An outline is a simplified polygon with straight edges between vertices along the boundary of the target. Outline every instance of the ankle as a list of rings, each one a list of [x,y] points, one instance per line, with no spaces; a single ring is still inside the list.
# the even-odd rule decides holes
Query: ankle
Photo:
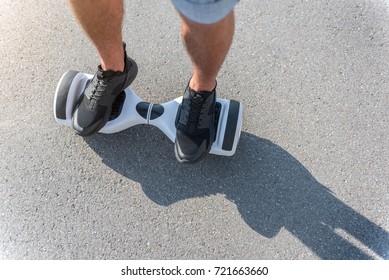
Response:
[[[111,62],[104,62],[102,59],[101,61],[101,66],[100,66],[103,71],[110,71],[119,72],[123,72],[125,68],[125,64],[124,61],[119,61],[115,62],[109,61]]]
[[[123,72],[125,69],[126,51],[126,47],[125,43],[121,43],[123,44],[117,46],[114,48],[109,48],[104,52],[103,56],[101,52],[100,54],[101,59],[101,66],[102,70],[107,71]]]
[[[211,92],[215,89],[217,84],[216,80],[211,80],[209,81],[194,79],[193,76],[189,82],[189,88],[197,92],[208,91],[206,92]]]

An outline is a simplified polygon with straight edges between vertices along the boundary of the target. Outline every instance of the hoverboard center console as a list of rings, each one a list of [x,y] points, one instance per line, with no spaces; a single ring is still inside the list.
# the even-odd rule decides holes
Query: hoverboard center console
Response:
[[[177,113],[182,101],[182,96],[171,101],[161,104],[153,104],[144,101],[128,87],[117,97],[114,103],[109,121],[99,132],[107,134],[114,133],[124,130],[136,125],[145,124],[156,126],[174,143],[176,135],[176,125],[178,118]],[[216,135],[215,140],[209,153],[218,155],[231,156],[235,153],[241,131],[243,106],[239,101],[216,98],[216,119],[215,123],[216,129]],[[76,71],[67,71],[61,78],[56,89],[54,99],[54,116],[57,123],[71,127],[71,120],[74,107],[78,99],[84,90],[89,80],[94,76]]]

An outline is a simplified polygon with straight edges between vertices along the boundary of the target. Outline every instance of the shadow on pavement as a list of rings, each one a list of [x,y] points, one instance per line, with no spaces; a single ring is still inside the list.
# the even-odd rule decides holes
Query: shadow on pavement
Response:
[[[174,159],[173,144],[157,128],[142,126],[138,126],[114,135],[98,135],[85,139],[92,149],[101,156],[103,163],[129,179],[140,183],[145,194],[158,205],[168,206],[182,200],[218,194],[222,194],[236,205],[243,219],[254,231],[268,238],[273,238],[278,234],[281,228],[285,228],[322,259],[370,259],[375,258],[357,246],[339,233],[345,233],[358,241],[384,259],[389,259],[389,233],[339,200],[331,191],[317,181],[300,162],[282,148],[268,140],[243,132],[236,154],[232,157],[223,157],[210,155],[200,163],[193,165],[181,165]]]

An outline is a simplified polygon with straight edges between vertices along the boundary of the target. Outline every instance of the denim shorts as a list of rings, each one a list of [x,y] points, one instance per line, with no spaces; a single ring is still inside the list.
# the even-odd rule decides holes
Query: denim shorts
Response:
[[[216,22],[222,19],[232,11],[234,7],[240,0],[172,0],[173,3],[177,10],[181,13],[187,18],[196,22],[204,24],[211,24]]]

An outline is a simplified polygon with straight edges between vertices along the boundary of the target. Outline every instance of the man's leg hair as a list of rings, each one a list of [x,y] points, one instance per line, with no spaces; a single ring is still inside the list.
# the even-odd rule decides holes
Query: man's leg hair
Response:
[[[124,67],[124,58],[122,32],[122,27],[124,8],[123,0],[68,0],[75,16],[86,33],[98,51],[101,61],[102,70],[123,71]]]

